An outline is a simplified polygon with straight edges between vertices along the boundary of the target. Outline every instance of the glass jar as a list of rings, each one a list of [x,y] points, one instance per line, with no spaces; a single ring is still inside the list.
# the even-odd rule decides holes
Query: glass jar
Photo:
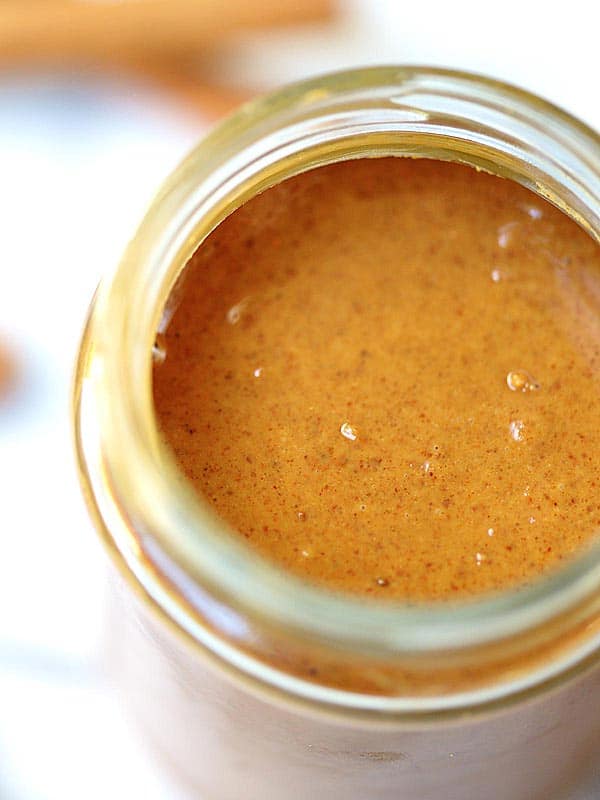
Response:
[[[244,106],[203,140],[164,185],[115,273],[99,286],[84,334],[75,381],[74,408],[77,453],[82,484],[91,514],[115,564],[115,613],[111,630],[116,676],[162,757],[189,786],[215,800],[304,800],[308,795],[336,800],[361,800],[365,798],[529,800],[556,792],[580,773],[599,738],[600,548],[593,546],[567,567],[521,591],[452,605],[377,604],[329,594],[280,571],[246,548],[189,488],[158,436],[151,391],[153,347],[166,327],[184,266],[201,241],[235,208],[263,189],[304,170],[343,159],[395,155],[457,161],[513,179],[554,203],[596,238],[600,238],[600,140],[595,133],[560,110],[518,89],[468,74],[418,67],[388,67],[351,71],[302,82]]]

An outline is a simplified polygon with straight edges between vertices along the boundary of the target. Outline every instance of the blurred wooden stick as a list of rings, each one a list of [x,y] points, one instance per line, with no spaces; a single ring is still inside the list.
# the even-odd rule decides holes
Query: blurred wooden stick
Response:
[[[187,115],[198,120],[203,127],[220,119],[256,95],[252,89],[218,83],[203,75],[201,71],[186,69],[177,64],[175,70],[171,62],[164,63],[159,60],[154,60],[150,63],[138,64],[130,62],[116,64],[117,74],[121,77],[125,74],[130,74],[145,81],[149,81],[151,86],[165,92],[184,109]]]
[[[0,5],[0,61],[117,61],[144,56],[186,56],[197,55],[231,35],[242,30],[307,22],[327,18],[331,12],[332,0],[123,0],[119,2],[80,2],[76,0],[49,0],[29,3],[22,0],[1,0]]]
[[[17,363],[17,357],[14,348],[10,348],[6,341],[0,339],[0,405],[4,402],[14,385],[18,376],[19,369]]]

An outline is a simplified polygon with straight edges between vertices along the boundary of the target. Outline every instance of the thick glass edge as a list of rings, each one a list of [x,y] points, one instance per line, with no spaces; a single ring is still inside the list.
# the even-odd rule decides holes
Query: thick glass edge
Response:
[[[184,541],[160,540],[166,554],[187,564],[201,557],[192,573],[206,582],[235,605],[252,610],[260,616],[345,646],[363,646],[367,643],[376,650],[396,654],[413,650],[450,647],[470,647],[482,639],[506,636],[533,625],[572,604],[595,594],[600,583],[600,549],[595,550],[566,569],[531,588],[490,600],[473,601],[451,609],[437,607],[409,608],[405,605],[380,604],[369,607],[356,601],[336,597],[285,576],[255,557],[248,558],[243,548],[215,535],[214,518],[184,491],[178,492],[177,519],[168,520],[173,531],[174,522],[187,532],[199,529],[199,537],[208,548],[216,546],[212,558],[196,553]],[[396,68],[388,67],[339,74],[298,84],[268,98],[251,103],[213,132],[183,164],[166,185],[154,205],[181,201],[178,187],[190,181],[199,157],[210,147],[217,148],[229,139],[269,118],[274,109],[286,108],[302,101],[308,109],[328,98],[319,91],[350,91],[389,85],[391,80],[399,81],[432,76],[449,81],[459,80],[503,101],[508,96],[520,107],[540,111],[573,135],[583,148],[599,148],[598,135],[556,108],[520,90],[465,74],[411,67]],[[139,507],[133,514],[150,536],[166,521],[159,516],[141,521]],[[105,310],[115,283],[103,290],[95,316]],[[144,427],[134,412],[129,432],[131,441]],[[340,638],[340,620],[352,619],[352,630]],[[146,219],[135,242],[139,244],[153,224]],[[161,499],[160,475],[150,489],[159,490],[154,499]],[[485,622],[486,630],[483,637],[474,632],[480,622]],[[137,464],[143,464],[151,453],[139,452]],[[331,90],[322,89],[328,80],[334,85]]]

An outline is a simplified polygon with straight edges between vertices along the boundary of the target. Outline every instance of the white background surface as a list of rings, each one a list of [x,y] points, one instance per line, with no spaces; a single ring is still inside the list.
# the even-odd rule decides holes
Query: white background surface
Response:
[[[0,798],[14,800],[94,800],[102,798],[179,798],[147,755],[98,670],[102,633],[105,559],[87,519],[75,480],[69,429],[69,384],[77,343],[89,299],[100,276],[115,263],[158,184],[199,136],[203,125],[163,95],[138,85],[90,75],[0,74],[0,196],[1,242],[0,343],[11,343],[20,358],[20,378],[13,396],[0,403]],[[599,55],[593,2],[573,1],[556,7],[546,3],[413,3],[356,1],[345,3],[343,18],[331,28],[250,38],[228,54],[217,67],[223,73],[266,86],[325,70],[368,63],[412,62],[461,67],[513,81],[562,105],[600,129]],[[578,792],[577,800],[600,797],[600,782]]]

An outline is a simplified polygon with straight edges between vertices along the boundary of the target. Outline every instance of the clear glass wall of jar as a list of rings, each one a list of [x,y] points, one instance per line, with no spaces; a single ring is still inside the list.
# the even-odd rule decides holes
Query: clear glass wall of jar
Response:
[[[278,571],[243,546],[187,487],[158,437],[151,390],[153,344],[168,322],[167,300],[193,250],[225,216],[257,192],[303,170],[342,159],[386,155],[434,158],[462,162],[517,181],[559,206],[596,238],[600,238],[600,141],[596,134],[555,107],[514,88],[471,75],[426,68],[388,67],[344,72],[300,83],[245,106],[206,138],[169,179],[154,202],[116,272],[103,281],[94,300],[83,339],[75,381],[74,410],[77,454],[83,488],[94,522],[114,561],[115,609],[112,632],[116,676],[153,742],[177,775],[204,796],[218,800],[302,800],[312,795],[330,800],[361,800],[365,798],[527,800],[558,793],[580,770],[599,740],[600,550],[594,546],[566,568],[524,590],[457,606],[371,605],[327,594]]]

